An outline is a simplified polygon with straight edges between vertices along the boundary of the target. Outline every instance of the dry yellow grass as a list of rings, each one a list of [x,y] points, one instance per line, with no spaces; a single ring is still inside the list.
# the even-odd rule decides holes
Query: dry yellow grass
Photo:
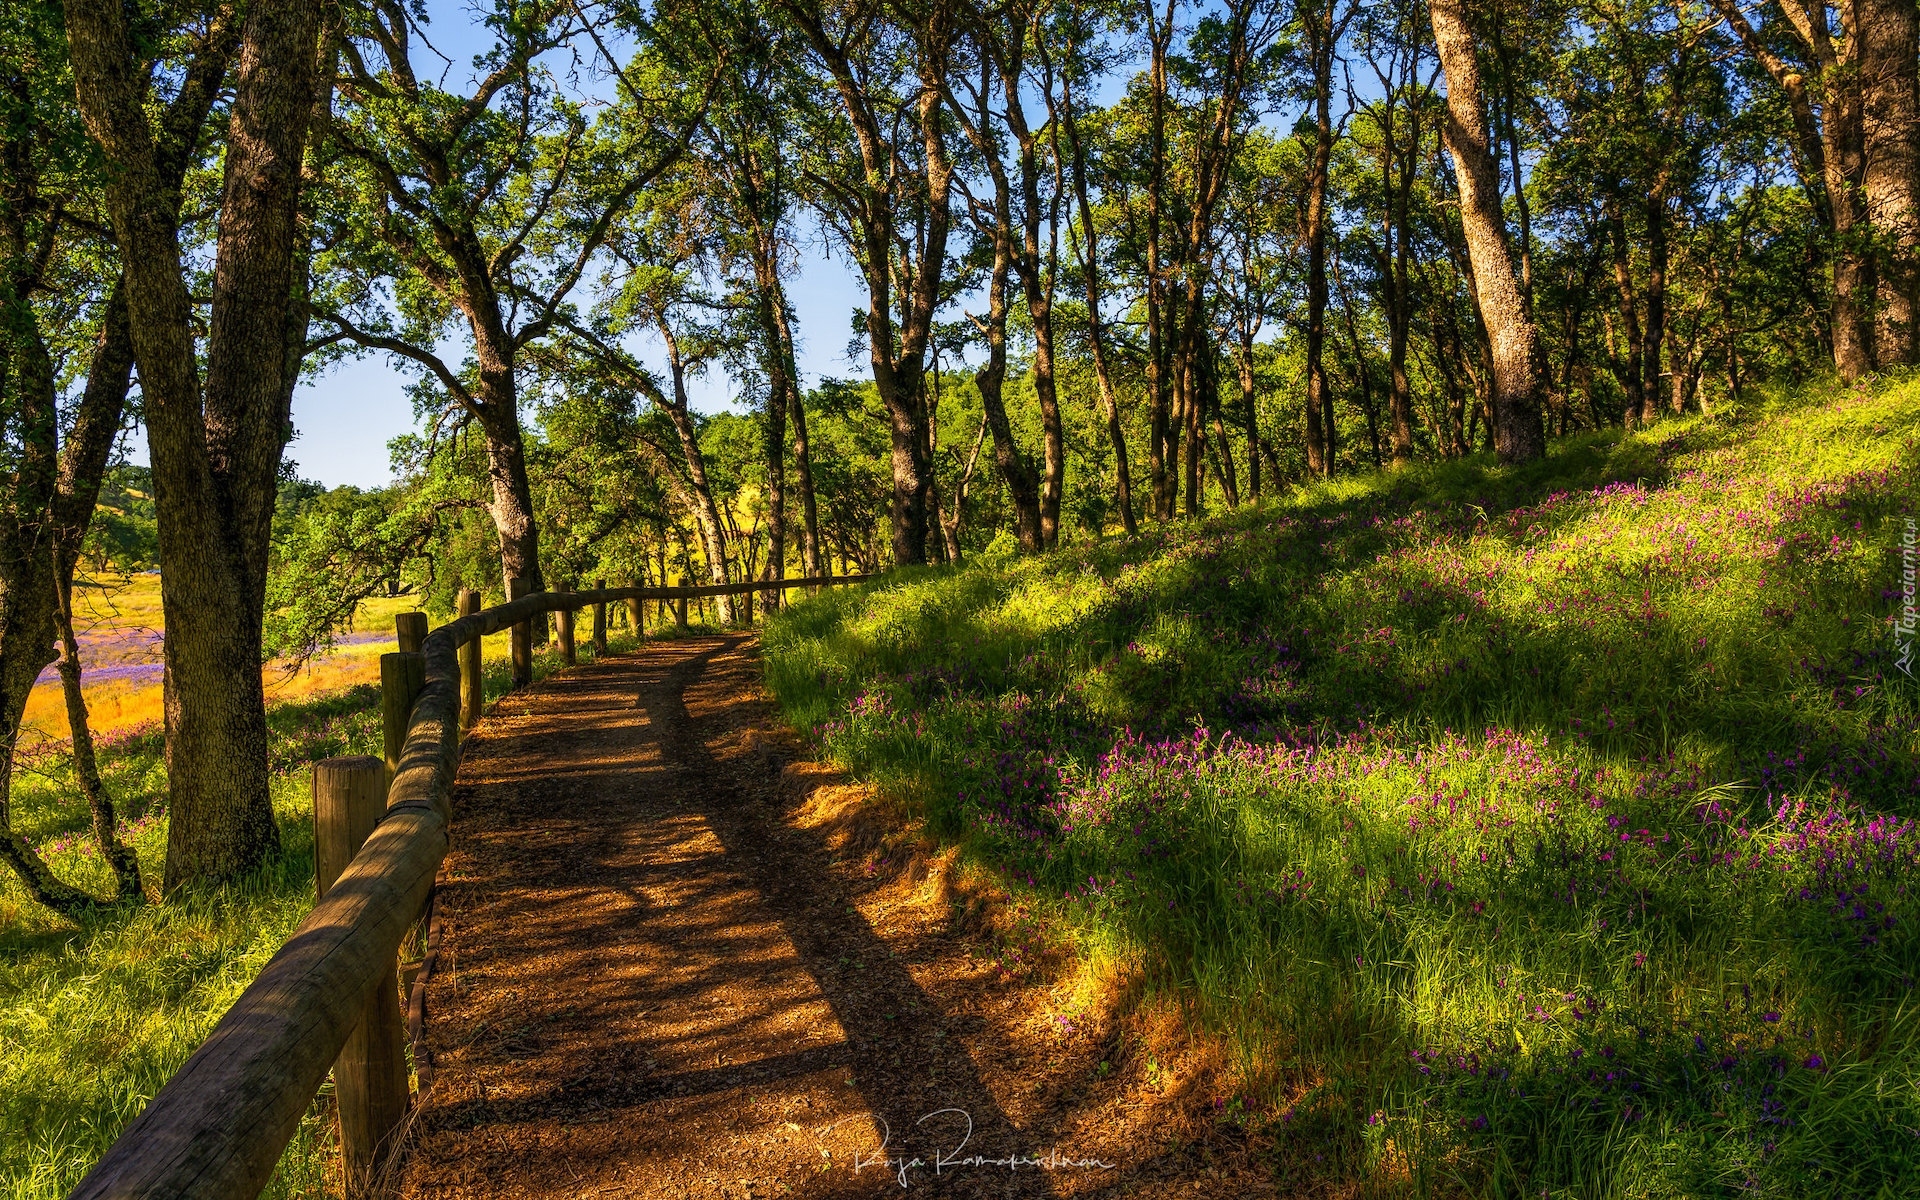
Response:
[[[102,576],[76,588],[76,635],[82,643],[83,690],[95,736],[108,736],[160,722],[164,711],[160,668],[160,636],[164,629],[158,575]],[[417,606],[415,597],[367,600],[356,616],[354,636],[387,635],[370,641],[344,642],[329,653],[289,672],[285,663],[269,663],[261,669],[269,703],[303,699],[379,680],[379,655],[392,649],[392,616]],[[64,698],[57,674],[49,666],[30,695],[22,721],[26,741],[70,736]],[[489,657],[505,654],[503,635],[489,640]]]

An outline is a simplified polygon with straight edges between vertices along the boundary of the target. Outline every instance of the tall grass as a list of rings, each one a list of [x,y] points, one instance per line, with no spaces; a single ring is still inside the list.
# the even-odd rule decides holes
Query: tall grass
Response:
[[[309,765],[328,756],[382,753],[378,687],[363,685],[339,693],[275,705],[269,711],[273,800],[284,852],[260,873],[232,885],[127,908],[105,910],[75,926],[35,906],[9,872],[0,872],[0,1197],[41,1200],[64,1196],[190,1054],[312,907],[314,886]],[[71,778],[63,744],[49,741],[28,750],[14,784],[14,828],[38,847],[61,877],[107,896],[112,876],[91,842],[86,806]],[[100,745],[103,774],[151,890],[163,872],[167,829],[163,738],[152,729],[114,735]],[[329,1084],[304,1118],[265,1194],[271,1198],[338,1195]],[[502,638],[489,640],[485,669],[488,701],[507,692],[511,675]],[[557,651],[535,656],[537,677],[560,668]],[[631,639],[614,639],[615,652],[631,647]]]
[[[1568,439],[1544,462],[1510,470],[1481,459],[1325,483],[1215,519],[1029,559],[916,572],[794,608],[766,632],[769,682],[789,712],[846,765],[921,801],[932,823],[1033,898],[1050,898],[1092,951],[1133,960],[1240,1048],[1253,1108],[1280,1138],[1277,1165],[1298,1183],[1397,1192],[1540,1196],[1898,1194],[1920,1185],[1920,1034],[1913,988],[1920,971],[1920,736],[1914,682],[1891,666],[1903,536],[1915,492],[1920,383],[1786,398],[1745,415]]]

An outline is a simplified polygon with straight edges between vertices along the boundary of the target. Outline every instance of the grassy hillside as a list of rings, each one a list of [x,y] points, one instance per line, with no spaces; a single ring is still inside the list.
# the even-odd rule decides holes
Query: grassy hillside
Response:
[[[1920,900],[1920,689],[1893,665],[1903,537],[1915,496],[1920,385],[1799,396],[1732,420],[1695,419],[1565,441],[1544,463],[1504,470],[1486,459],[1330,483],[1220,517],[1033,559],[921,571],[795,608],[766,631],[769,682],[791,715],[843,763],[922,805],[931,823],[1029,897],[1054,903],[1092,952],[1135,960],[1239,1046],[1253,1082],[1240,1103],[1277,1134],[1280,1169],[1298,1184],[1522,1196],[1897,1194],[1920,1186]]]

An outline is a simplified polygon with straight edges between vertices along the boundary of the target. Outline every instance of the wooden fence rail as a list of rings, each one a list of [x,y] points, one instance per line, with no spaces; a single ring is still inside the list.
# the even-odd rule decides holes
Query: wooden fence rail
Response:
[[[529,622],[542,614],[622,601],[672,600],[859,582],[871,574],[679,588],[625,587],[566,593],[540,592],[462,617],[426,635],[420,646],[426,676],[408,716],[383,818],[300,926],[223,1016],[206,1040],[139,1114],[71,1195],[76,1198],[251,1200],[264,1188],[305,1112],[359,1021],[375,984],[391,979],[401,941],[422,913],[448,845],[451,786],[457,763],[462,699],[458,651],[479,638]]]

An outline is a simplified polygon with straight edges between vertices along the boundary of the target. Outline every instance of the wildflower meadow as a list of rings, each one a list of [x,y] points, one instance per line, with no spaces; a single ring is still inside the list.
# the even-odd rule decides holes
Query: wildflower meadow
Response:
[[[998,873],[1011,893],[1052,909],[1086,955],[1130,961],[1234,1046],[1246,1089],[1222,1112],[1271,1134],[1284,1180],[1386,1193],[1522,1196],[1905,1196],[1920,1184],[1920,691],[1900,663],[1904,552],[1920,463],[1920,383],[1817,391],[1730,413],[1566,438],[1545,461],[1507,470],[1484,458],[1339,480],[1217,516],[1033,560],[994,555],[796,607],[767,630],[769,682],[791,716],[847,767],[921,806],[931,828]]]

